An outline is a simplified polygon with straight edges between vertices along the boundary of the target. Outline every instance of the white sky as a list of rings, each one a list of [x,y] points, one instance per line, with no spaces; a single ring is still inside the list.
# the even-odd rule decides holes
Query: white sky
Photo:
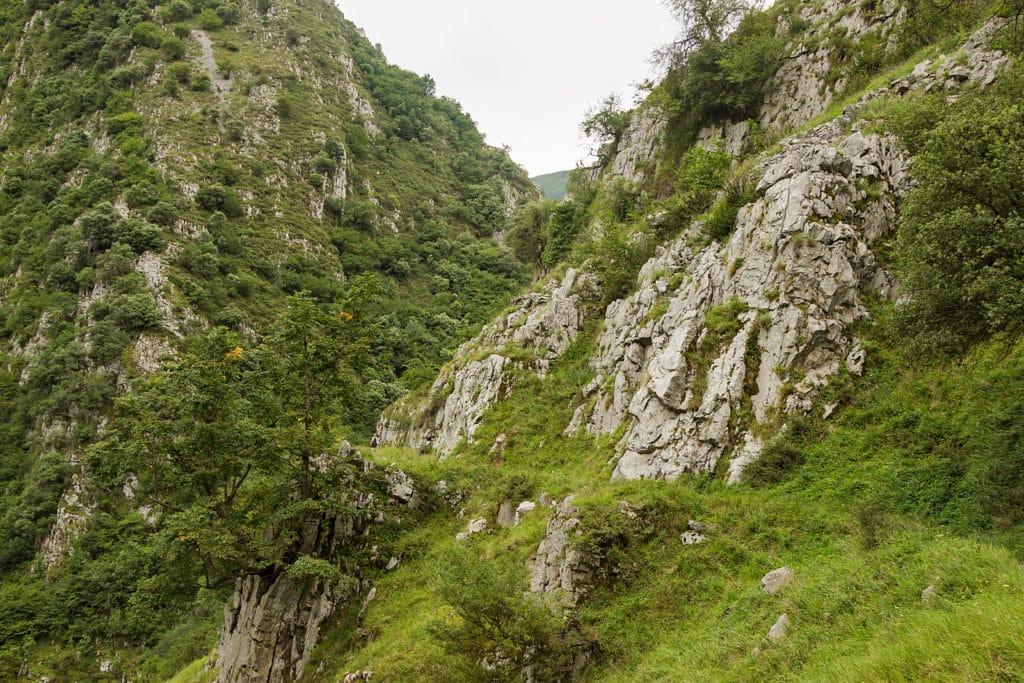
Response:
[[[625,105],[633,105],[633,84],[653,75],[647,60],[655,48],[673,38],[674,22],[659,0],[335,0],[347,18],[365,30],[371,42],[380,43],[390,62],[420,74],[428,73],[436,80],[438,93],[455,98],[474,119],[491,145],[509,145],[512,158],[536,175],[573,168],[586,153],[577,129],[587,109],[615,90],[622,95]]]

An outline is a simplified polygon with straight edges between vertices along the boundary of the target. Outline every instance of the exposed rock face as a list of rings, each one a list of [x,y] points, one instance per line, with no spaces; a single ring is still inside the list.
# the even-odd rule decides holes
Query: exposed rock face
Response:
[[[897,197],[909,184],[905,158],[890,140],[846,131],[849,120],[838,120],[786,144],[783,152],[761,163],[757,170],[759,199],[741,209],[734,233],[725,244],[714,243],[700,250],[690,247],[700,225],[660,252],[641,272],[639,289],[633,296],[610,305],[592,365],[599,375],[588,389],[568,431],[608,434],[626,426],[614,475],[618,479],[674,478],[685,472],[711,472],[731,445],[742,445],[734,459],[736,478],[745,462],[757,455],[761,443],[740,416],[748,413],[754,422],[767,422],[779,414],[808,409],[816,390],[842,368],[858,374],[863,367],[864,350],[847,328],[868,315],[863,300],[869,290],[888,296],[893,284],[877,267],[870,247],[889,232]]]
[[[579,513],[571,496],[558,504],[548,523],[546,533],[530,566],[530,592],[548,597],[568,608],[574,607],[586,593],[588,580],[600,565],[600,558],[584,552],[572,545],[573,536],[581,535]]]
[[[801,32],[801,42],[792,47],[790,59],[786,60],[768,84],[758,119],[759,126],[779,129],[799,127],[827,108],[838,94],[842,93],[847,83],[842,79],[830,79],[829,75],[836,63],[836,51],[840,48],[833,36],[842,35],[844,45],[854,45],[868,39],[873,42],[864,49],[883,50],[892,30],[898,23],[897,16],[904,4],[893,0],[874,3],[850,3],[839,0],[827,0],[821,4],[805,3],[799,13],[799,19],[807,24],[808,28]],[[779,31],[788,31],[789,25],[780,25]]]
[[[789,568],[784,566],[767,574],[762,578],[761,583],[762,590],[769,595],[774,595],[780,591],[794,580],[795,576],[795,572]]]
[[[641,107],[634,114],[629,126],[623,134],[609,163],[606,167],[608,176],[615,178],[621,178],[633,183],[640,183],[654,176],[657,171],[656,160],[660,157],[659,153],[663,144],[667,123],[665,119],[655,107]]]
[[[39,556],[44,571],[48,571],[72,553],[74,543],[86,529],[95,507],[94,503],[86,490],[85,479],[81,471],[75,471],[68,489],[63,493],[58,506],[56,519],[41,546]],[[71,462],[74,467],[78,462],[73,458]]]
[[[686,472],[713,472],[724,454],[730,453],[729,481],[739,481],[744,467],[759,456],[763,445],[757,423],[773,423],[786,414],[808,411],[818,390],[839,372],[861,373],[867,354],[849,329],[869,314],[864,302],[868,293],[891,298],[897,291],[892,276],[878,267],[872,250],[890,233],[898,200],[910,185],[907,156],[889,139],[861,133],[850,111],[831,122],[784,142],[782,152],[761,162],[751,174],[760,198],[740,210],[735,230],[726,243],[693,248],[699,225],[665,248],[643,268],[635,295],[610,304],[592,366],[599,374],[586,389],[567,433],[609,434],[624,427],[615,479],[672,479]],[[892,92],[991,83],[1007,61],[1004,55],[985,46],[998,25],[991,21],[948,60],[927,64],[910,77],[863,97],[861,104]]]
[[[333,612],[335,605],[334,589],[318,580],[305,587],[296,586],[284,575],[269,579],[258,576],[248,576],[238,579],[231,603],[226,607],[218,660],[219,674],[217,680],[222,683],[239,683],[293,680],[300,678],[318,639],[321,625]]]
[[[588,308],[600,295],[593,276],[570,269],[561,280],[552,280],[539,290],[516,299],[512,310],[485,327],[478,337],[460,347],[453,362],[444,370],[423,400],[404,399],[387,411],[378,426],[377,435],[381,444],[402,445],[418,450],[431,448],[443,455],[450,453],[463,439],[471,442],[484,413],[497,401],[506,396],[518,372],[529,371],[544,376],[552,360],[564,353],[582,328]]]
[[[276,566],[262,575],[246,575],[237,579],[231,601],[225,608],[217,659],[218,681],[222,683],[256,682],[267,683],[300,679],[318,640],[322,624],[344,600],[355,598],[355,589],[350,582],[313,578],[300,582],[294,581]],[[387,512],[385,502],[404,507],[415,506],[417,495],[412,479],[401,470],[385,471],[378,481],[380,495],[356,488],[356,474],[351,474],[352,483],[342,485],[352,492],[348,509],[330,519],[311,514],[302,527],[294,550],[297,555],[331,560],[365,542],[373,524],[384,519]],[[363,461],[346,442],[335,457],[360,466],[363,476],[377,469],[371,462]],[[330,466],[330,456],[322,456],[313,464],[323,472]],[[372,588],[365,597],[364,608],[376,595]],[[400,561],[392,558],[396,564],[387,563],[390,570]]]

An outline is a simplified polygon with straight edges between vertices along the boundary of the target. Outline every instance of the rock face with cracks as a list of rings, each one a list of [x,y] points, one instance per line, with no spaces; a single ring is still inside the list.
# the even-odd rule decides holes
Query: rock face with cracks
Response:
[[[270,579],[257,576],[238,578],[231,603],[226,607],[218,658],[219,682],[298,680],[302,675],[310,655],[318,640],[321,625],[333,612],[336,603],[332,588],[319,580],[306,587],[295,585],[285,575]]]
[[[432,449],[443,455],[450,453],[463,440],[472,442],[477,428],[486,410],[506,396],[519,372],[533,372],[544,377],[552,360],[562,355],[576,338],[584,324],[587,312],[600,295],[595,277],[570,268],[561,279],[552,279],[538,291],[522,296],[515,301],[511,310],[484,328],[479,337],[461,346],[454,360],[441,374],[424,397],[403,399],[389,409],[378,424],[377,436],[381,444],[406,446],[416,450]]]
[[[732,480],[763,446],[752,427],[795,411],[807,411],[818,389],[839,372],[860,373],[866,352],[849,329],[869,314],[864,299],[871,293],[885,297],[893,292],[893,280],[877,266],[872,247],[890,233],[896,201],[909,184],[906,158],[890,139],[848,130],[851,120],[842,118],[786,143],[782,152],[762,162],[753,173],[758,198],[740,209],[735,228],[728,240],[701,248],[691,246],[700,234],[700,224],[666,247],[642,269],[636,294],[609,305],[592,365],[599,375],[586,389],[568,431],[608,435],[624,427],[615,479],[673,479],[686,472],[712,472],[725,453],[732,452]]]
[[[575,547],[573,538],[581,534],[579,512],[570,496],[557,505],[548,523],[545,535],[530,565],[530,591],[538,595],[547,597],[568,608],[574,607],[586,593],[591,577],[601,564],[601,558]]]

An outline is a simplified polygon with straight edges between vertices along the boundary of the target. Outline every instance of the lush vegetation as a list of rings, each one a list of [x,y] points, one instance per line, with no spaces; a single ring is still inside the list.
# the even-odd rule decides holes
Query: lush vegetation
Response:
[[[920,184],[908,197],[903,209],[897,254],[900,270],[913,298],[901,309],[904,329],[915,337],[918,348],[928,353],[957,353],[979,340],[1001,331],[1019,332],[1024,315],[1024,117],[1019,105],[1024,88],[1024,77],[1018,68],[987,93],[965,97],[945,107],[930,96],[900,107],[890,124],[916,155],[913,172]]]
[[[570,171],[562,171],[531,178],[532,182],[540,189],[545,199],[554,200],[560,200],[564,198],[567,192]]]
[[[324,4],[288,3],[288,26],[277,23],[282,2],[0,1],[0,106],[4,171],[0,195],[0,343],[0,678],[119,679],[123,669],[150,680],[208,681],[206,662],[234,577],[251,572],[347,585],[372,577],[377,600],[341,606],[309,668],[329,677],[364,668],[387,680],[517,680],[525,667],[544,680],[797,680],[1015,680],[1024,678],[1021,560],[1024,556],[1024,348],[1019,338],[1024,286],[1021,83],[1019,68],[987,92],[874,104],[864,112],[914,152],[917,187],[906,199],[891,260],[908,287],[901,306],[878,304],[863,332],[871,354],[866,377],[837,380],[821,399],[839,406],[830,421],[817,408],[770,443],[741,486],[727,487],[715,476],[666,482],[610,483],[616,438],[565,437],[573,401],[595,375],[589,364],[599,330],[590,325],[544,379],[529,375],[486,415],[476,438],[442,463],[403,450],[379,450],[371,457],[414,473],[422,504],[346,547],[310,554],[307,533],[353,513],[351,495],[384,492],[357,462],[331,456],[343,439],[366,442],[381,407],[432,378],[439,363],[534,275],[573,265],[598,273],[606,302],[627,295],[658,244],[686,233],[693,249],[728,240],[740,208],[754,197],[748,169],[717,147],[690,145],[700,125],[751,117],[800,22],[777,32],[775,12],[750,12],[742,1],[673,2],[689,29],[667,52],[669,73],[651,96],[671,117],[672,146],[654,184],[643,188],[573,172],[565,201],[527,201],[507,219],[506,192],[532,194],[524,176],[501,151],[490,149],[457,103],[435,97],[433,80],[392,66],[359,32]],[[496,525],[499,505],[542,497],[575,496],[583,520],[571,546],[595,558],[592,586],[571,620],[526,594],[525,565],[544,533],[548,512],[539,509],[511,530]],[[824,35],[851,90],[894,63],[977,22],[990,4],[913,2],[892,50]],[[71,555],[45,572],[37,557],[63,495],[85,472],[88,494],[63,508],[92,514]],[[583,123],[607,159],[629,124],[631,114],[609,99]],[[745,305],[736,300],[710,311],[704,346],[713,347],[736,332]],[[777,597],[765,596],[757,580],[783,563],[797,570],[797,581]],[[707,542],[687,547],[678,540],[691,519],[707,524]],[[454,536],[474,517],[486,517],[492,531],[456,544]],[[782,612],[793,623],[788,639],[772,644],[763,637]],[[206,71],[193,30],[209,32],[216,69]],[[395,571],[377,572],[371,559],[384,551],[402,560]],[[109,656],[118,664],[99,675],[98,661]],[[343,49],[353,66],[324,57]],[[489,239],[506,230],[508,250]]]
[[[290,528],[303,513],[257,492],[286,496],[290,476],[323,508],[306,462],[346,438],[367,439],[381,408],[432,377],[439,364],[526,283],[530,269],[490,238],[506,229],[506,198],[537,193],[503,151],[489,147],[458,103],[435,97],[431,80],[395,67],[328,3],[127,0],[38,2],[0,2],[0,153],[4,170],[0,193],[0,535],[1,678],[14,676],[32,656],[42,662],[38,675],[97,676],[95,642],[124,644],[129,661],[145,645],[147,660],[123,663],[157,679],[208,650],[229,580],[240,572],[285,566],[295,560]],[[316,309],[347,313],[344,372],[322,372],[333,393],[308,430],[294,429],[293,405],[274,385],[294,370],[268,364],[282,358],[282,313],[289,295]],[[87,491],[67,511],[92,510],[92,519],[71,557],[49,572],[26,573],[53,524],[62,495],[85,468]],[[114,401],[138,376],[177,355],[177,366],[136,386],[129,402]],[[159,451],[182,457],[156,472],[142,453]],[[206,424],[186,456],[178,437],[195,424]],[[129,470],[140,486],[134,504],[120,493]],[[153,527],[134,508],[161,510],[161,526]],[[272,524],[283,531],[268,547],[257,531]],[[226,459],[196,466],[205,449],[220,450]],[[210,40],[213,64],[208,64],[198,29]],[[180,388],[177,404],[165,391]],[[237,346],[240,358],[224,360]]]

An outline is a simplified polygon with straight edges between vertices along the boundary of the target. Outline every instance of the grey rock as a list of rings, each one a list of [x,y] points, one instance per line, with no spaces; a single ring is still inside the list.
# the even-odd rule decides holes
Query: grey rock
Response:
[[[784,566],[769,573],[762,578],[761,583],[762,590],[767,594],[772,595],[776,594],[793,581],[795,577],[795,572],[787,567]]]
[[[849,132],[836,122],[815,128],[803,138],[786,141],[782,152],[763,161],[753,172],[762,196],[740,211],[735,230],[727,241],[698,250],[692,246],[701,226],[695,224],[676,241],[665,246],[641,270],[636,293],[607,307],[603,330],[590,366],[602,380],[577,406],[568,432],[607,435],[624,428],[614,479],[673,479],[687,472],[712,472],[727,449],[734,448],[729,480],[738,482],[744,466],[756,458],[764,444],[735,418],[749,398],[753,421],[764,422],[777,411],[786,414],[807,411],[815,394],[844,366],[863,367],[863,347],[848,330],[869,314],[865,302],[878,269],[870,246],[890,231],[897,197],[910,185],[906,157],[889,139]],[[708,345],[707,315],[739,300],[736,334]],[[875,200],[864,199],[857,183],[874,182],[881,190]],[[665,291],[663,273],[681,275],[681,284],[672,292]],[[651,316],[659,302],[668,303],[661,316]],[[690,362],[698,352],[705,358],[702,367]]]
[[[334,612],[336,588],[319,580],[306,587],[295,586],[284,574],[273,579],[252,575],[237,579],[233,598],[226,608],[218,655],[218,682],[298,680],[301,676],[318,639],[321,625]]]
[[[478,518],[470,521],[467,526],[466,530],[457,534],[455,539],[460,542],[466,540],[471,536],[477,534],[482,533],[487,530],[488,526],[485,518]]]
[[[691,530],[689,530],[682,533],[680,537],[681,542],[685,545],[694,545],[702,543],[706,541],[707,537],[703,534],[699,532]]]
[[[516,511],[511,502],[503,502],[499,507],[499,508],[496,520],[499,527],[504,528],[513,528],[516,524]]]
[[[418,501],[414,482],[412,478],[402,470],[395,470],[387,473],[386,478],[388,485],[388,494],[394,500],[410,507],[415,507]]]
[[[478,337],[460,347],[455,358],[434,383],[425,398],[401,400],[386,411],[377,428],[376,435],[382,445],[401,445],[417,450],[433,449],[443,457],[452,452],[462,440],[473,442],[477,428],[485,412],[496,402],[507,395],[518,373],[528,370],[543,378],[552,360],[563,354],[582,328],[587,311],[600,297],[595,276],[569,268],[563,278],[549,280],[539,290],[518,298],[510,311],[485,327]],[[517,349],[514,355],[507,351],[508,346]]]
[[[769,640],[776,641],[782,640],[786,636],[790,622],[788,615],[784,613],[778,619],[768,632],[767,637]]]
[[[537,503],[530,501],[523,501],[516,507],[514,518],[514,526],[518,526],[526,515],[537,509]]]
[[[600,565],[601,558],[583,552],[572,544],[571,539],[580,533],[579,511],[573,504],[571,495],[557,505],[548,523],[545,535],[538,547],[535,557],[530,564],[530,591],[566,608],[574,607],[587,591],[589,579]]]
[[[658,169],[656,163],[652,164],[652,160],[659,159],[668,122],[655,106],[643,106],[634,113],[629,126],[623,134],[610,160],[606,165],[606,174],[611,177],[624,179],[631,183],[640,183],[656,174]]]
[[[72,554],[75,541],[85,532],[96,506],[86,487],[84,474],[80,468],[73,472],[70,484],[61,496],[58,506],[56,518],[40,548],[39,555],[43,570],[48,571],[54,568],[64,559]],[[77,461],[72,458],[72,465],[77,466]]]
[[[922,591],[921,598],[921,602],[927,604],[933,602],[938,596],[938,591],[935,585],[930,585]]]

